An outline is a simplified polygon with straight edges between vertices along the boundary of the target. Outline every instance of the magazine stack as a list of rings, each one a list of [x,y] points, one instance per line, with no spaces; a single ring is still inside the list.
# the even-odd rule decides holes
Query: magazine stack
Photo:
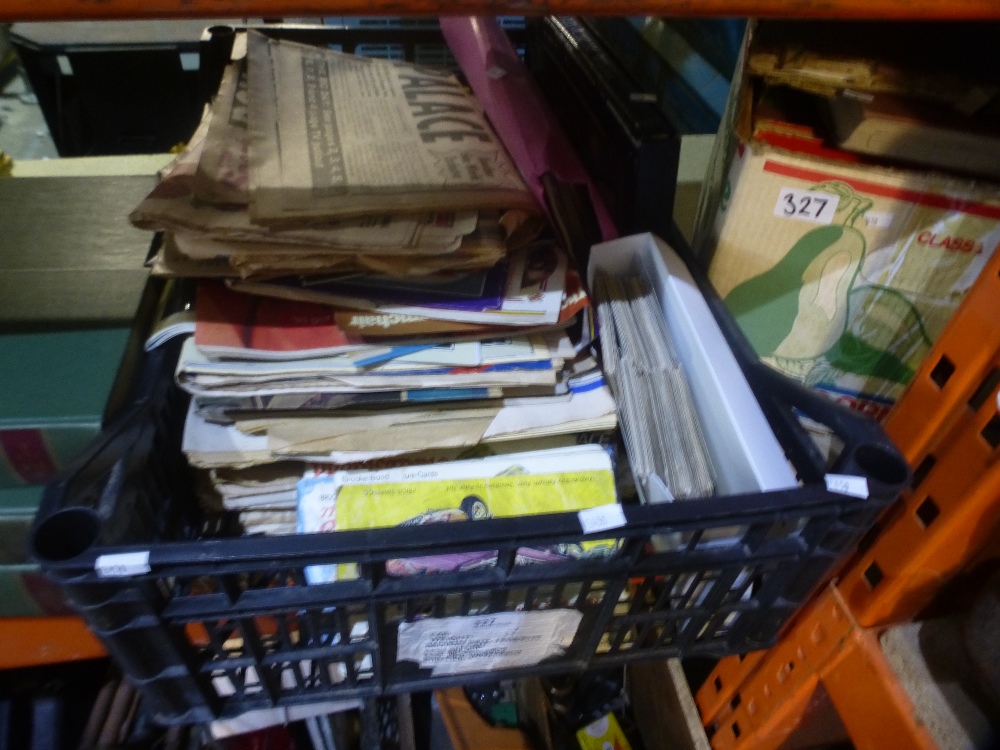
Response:
[[[565,250],[555,241],[540,208],[474,97],[449,71],[346,54],[248,32],[245,53],[227,67],[217,94],[185,150],[164,170],[157,186],[130,216],[136,226],[164,233],[152,270],[162,276],[195,280],[193,333],[182,343],[176,382],[192,396],[182,446],[189,461],[200,473],[204,507],[237,517],[243,534],[281,534],[573,510],[616,502],[612,462],[616,416],[614,399],[591,353],[593,327],[590,300]],[[588,492],[562,492],[557,486],[567,475],[588,483]],[[420,489],[405,503],[390,500],[407,485]],[[388,483],[376,493],[374,472]],[[373,486],[349,500],[357,485]],[[560,491],[539,491],[545,481]]]

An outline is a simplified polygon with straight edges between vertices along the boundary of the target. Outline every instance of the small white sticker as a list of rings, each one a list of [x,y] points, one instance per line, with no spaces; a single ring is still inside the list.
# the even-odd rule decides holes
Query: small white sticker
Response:
[[[886,228],[891,226],[894,216],[892,212],[876,211],[867,211],[864,215],[864,219],[867,227],[876,228]]]
[[[621,506],[617,503],[611,503],[605,505],[586,509],[579,511],[578,516],[583,532],[587,534],[625,526],[627,522]]]
[[[506,76],[507,72],[504,68],[497,66],[492,66],[486,71],[486,75],[490,78],[495,81],[499,80],[505,76]]]
[[[107,578],[118,577],[127,577],[144,574],[150,572],[149,559],[149,551],[142,552],[100,555],[95,562],[95,571],[99,577]]]
[[[875,98],[873,94],[849,89],[846,89],[842,91],[844,97],[868,103],[872,102]]]
[[[774,216],[784,218],[790,218],[822,224],[830,224],[839,204],[839,196],[824,192],[804,190],[786,187],[781,189],[779,196],[774,208]]]
[[[825,481],[828,491],[840,494],[866,499],[869,497],[869,492],[868,483],[866,478],[852,475],[828,474],[825,477]]]

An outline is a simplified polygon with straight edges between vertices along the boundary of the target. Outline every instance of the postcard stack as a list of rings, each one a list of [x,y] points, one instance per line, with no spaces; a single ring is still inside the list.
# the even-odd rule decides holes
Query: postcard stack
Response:
[[[577,271],[553,239],[541,212],[475,99],[448,71],[339,53],[248,32],[245,55],[234,55],[216,97],[185,151],[162,173],[160,183],[130,216],[136,226],[164,233],[152,270],[161,276],[196,279],[194,334],[184,341],[176,371],[177,383],[193,396],[185,427],[184,452],[222,508],[238,513],[244,533],[289,533],[351,527],[346,521],[311,525],[300,511],[297,488],[302,478],[330,477],[331,486],[357,485],[343,473],[461,461],[447,476],[487,477],[526,470],[549,475],[577,471],[582,462],[612,476],[608,452],[590,443],[611,444],[616,421],[614,400],[589,352],[592,324],[590,303]],[[467,512],[441,492],[427,492],[429,507],[407,509],[408,515]],[[600,480],[601,491],[567,501],[573,509],[615,501],[614,482]],[[564,509],[526,499],[478,514],[543,512]],[[353,516],[389,526],[401,520],[370,508]]]

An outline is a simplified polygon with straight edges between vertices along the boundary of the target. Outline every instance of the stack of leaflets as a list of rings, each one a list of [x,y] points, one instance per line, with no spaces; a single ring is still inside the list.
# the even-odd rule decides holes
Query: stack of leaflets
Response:
[[[704,497],[713,494],[715,487],[714,473],[687,378],[649,282],[642,276],[615,276],[599,271],[594,278],[594,292],[597,298],[604,366],[621,410],[622,434],[630,460],[633,476],[646,497],[670,500]],[[656,491],[650,491],[650,483],[656,483]]]
[[[248,32],[245,56],[229,65],[213,103],[185,151],[162,173],[160,183],[130,216],[137,226],[165,233],[151,267],[156,275],[195,280],[193,333],[182,345],[175,380],[193,396],[182,445],[191,465],[206,471],[206,485],[225,510],[238,512],[246,533],[293,533],[296,528],[295,482],[308,470],[372,469],[532,450],[562,450],[581,442],[607,442],[616,425],[615,401],[588,349],[593,329],[589,296],[475,99],[448,71],[344,54]]]

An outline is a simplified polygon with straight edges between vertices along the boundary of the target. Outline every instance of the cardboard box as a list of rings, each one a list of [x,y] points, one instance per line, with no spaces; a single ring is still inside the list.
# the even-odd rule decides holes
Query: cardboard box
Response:
[[[752,88],[742,73],[719,137],[699,215],[694,246],[708,265],[710,279],[761,358],[775,368],[879,419],[889,412],[1000,242],[1000,188],[994,185],[922,170],[894,169],[786,151],[753,139]]]

